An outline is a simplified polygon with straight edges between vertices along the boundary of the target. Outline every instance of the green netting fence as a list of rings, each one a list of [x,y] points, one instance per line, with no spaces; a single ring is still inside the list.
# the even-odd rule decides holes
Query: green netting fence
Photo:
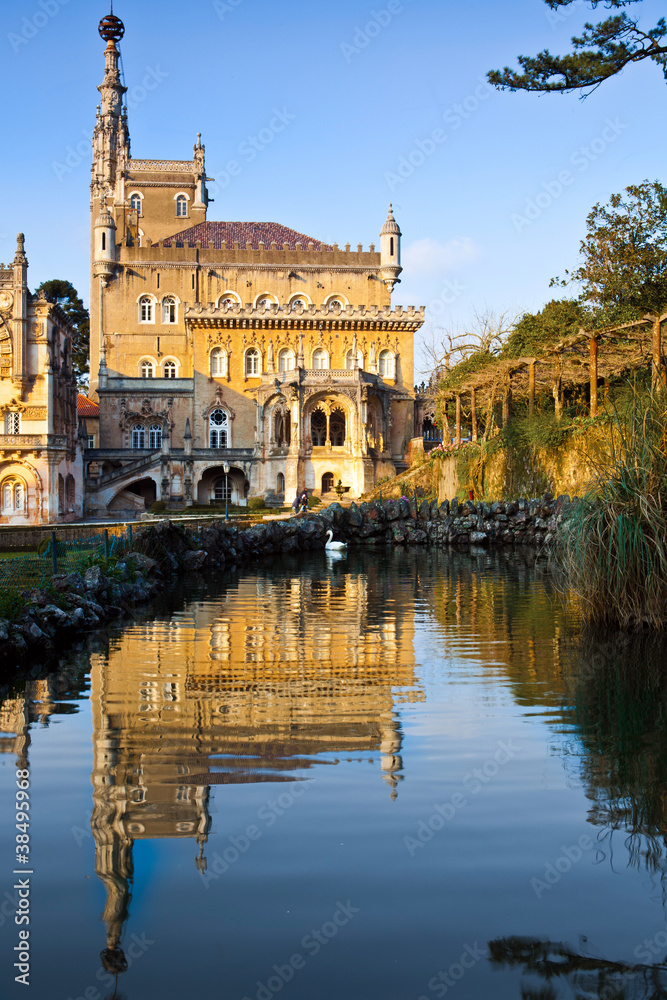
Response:
[[[132,547],[133,534],[132,525],[108,529],[91,536],[69,540],[60,540],[56,531],[44,538],[36,552],[28,554],[5,554],[0,560],[0,590],[11,588],[23,590],[37,588],[48,584],[54,575],[81,572],[102,559],[109,559],[124,549]]]

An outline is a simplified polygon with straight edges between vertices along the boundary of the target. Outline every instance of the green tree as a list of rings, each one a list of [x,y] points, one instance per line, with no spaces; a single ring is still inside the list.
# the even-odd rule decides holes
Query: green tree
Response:
[[[537,314],[525,313],[516,323],[501,352],[501,357],[514,358],[532,356],[559,341],[564,337],[576,333],[590,322],[590,316],[581,303],[571,299],[550,300]]]
[[[72,345],[72,366],[78,385],[82,388],[86,388],[88,383],[89,363],[89,314],[76,290],[70,282],[63,279],[51,279],[41,283],[36,292],[43,292],[47,301],[59,305],[63,310],[75,328],[75,333]]]
[[[653,342],[652,349],[654,382],[664,383],[665,374],[661,346],[661,326],[663,315],[667,309],[667,190],[658,182],[645,181],[640,184],[628,186],[622,193],[612,195],[607,205],[596,204],[586,218],[587,233],[580,245],[582,264],[572,272],[566,272],[566,281],[579,283],[582,287],[582,298],[593,305],[604,315],[641,315],[651,320],[653,327]]]
[[[487,73],[489,81],[499,89],[545,92],[570,92],[585,89],[584,98],[607,79],[616,75],[627,66],[649,59],[659,66],[667,80],[667,45],[661,43],[667,34],[667,22],[662,17],[654,27],[647,30],[641,28],[638,19],[623,11],[594,24],[587,22],[581,35],[572,38],[573,53],[563,56],[554,56],[546,49],[534,57],[518,56],[522,73],[507,67]],[[619,10],[643,0],[589,0],[591,9],[602,7]],[[577,0],[543,0],[552,11],[567,7]]]

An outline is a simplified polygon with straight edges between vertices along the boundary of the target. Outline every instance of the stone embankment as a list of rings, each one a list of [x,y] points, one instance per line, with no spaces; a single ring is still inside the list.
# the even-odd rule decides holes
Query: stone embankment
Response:
[[[202,527],[189,527],[167,521],[135,531],[132,551],[122,552],[112,563],[92,566],[83,572],[53,577],[49,587],[27,591],[20,597],[12,620],[0,619],[0,663],[10,668],[25,662],[46,661],[67,642],[74,641],[82,634],[102,628],[109,621],[132,613],[132,606],[152,599],[164,590],[165,577],[235,566],[270,555],[323,549],[329,528],[337,539],[354,545],[529,546],[541,555],[547,550],[570,503],[569,497],[520,500],[502,503],[398,500],[368,502],[344,507],[336,502],[319,514],[309,513],[283,521],[270,521],[242,530],[221,520]]]
[[[453,500],[444,502],[407,500],[375,501],[343,508],[334,503],[320,515],[334,531],[335,537],[352,544],[378,545],[383,544],[481,546],[530,546],[544,554],[572,502],[566,495],[556,499],[546,496],[541,499],[491,503]]]

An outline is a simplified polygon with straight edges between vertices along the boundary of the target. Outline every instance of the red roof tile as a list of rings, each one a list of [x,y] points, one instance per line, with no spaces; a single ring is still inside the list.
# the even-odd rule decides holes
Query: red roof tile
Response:
[[[77,407],[78,415],[82,417],[99,417],[99,405],[84,395],[79,393],[77,397]]]
[[[182,245],[194,246],[197,241],[201,241],[204,247],[208,242],[211,249],[220,249],[224,240],[230,248],[237,241],[243,250],[249,241],[254,249],[258,249],[260,240],[264,243],[265,249],[269,250],[272,242],[277,243],[279,249],[283,249],[283,244],[287,243],[292,251],[296,248],[296,242],[301,243],[304,250],[308,250],[308,244],[313,243],[315,250],[330,250],[332,247],[287,227],[271,222],[204,222],[164,239],[165,246]]]

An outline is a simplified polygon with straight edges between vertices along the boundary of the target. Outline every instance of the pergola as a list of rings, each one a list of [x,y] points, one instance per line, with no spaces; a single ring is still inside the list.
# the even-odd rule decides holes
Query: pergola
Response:
[[[556,417],[562,416],[563,390],[588,384],[590,388],[590,416],[598,415],[598,387],[600,378],[606,380],[622,373],[652,365],[654,382],[665,383],[665,370],[661,351],[660,326],[667,318],[667,312],[661,316],[648,316],[636,321],[591,331],[581,329],[578,333],[565,338],[534,356],[499,360],[491,367],[468,376],[456,388],[442,390],[442,398],[456,401],[455,443],[461,443],[461,424],[462,398],[469,395],[471,416],[471,435],[473,442],[478,440],[477,403],[479,393],[487,392],[491,409],[498,393],[502,393],[502,427],[510,421],[512,397],[527,398],[529,416],[534,414],[536,391],[548,389],[554,397]]]

